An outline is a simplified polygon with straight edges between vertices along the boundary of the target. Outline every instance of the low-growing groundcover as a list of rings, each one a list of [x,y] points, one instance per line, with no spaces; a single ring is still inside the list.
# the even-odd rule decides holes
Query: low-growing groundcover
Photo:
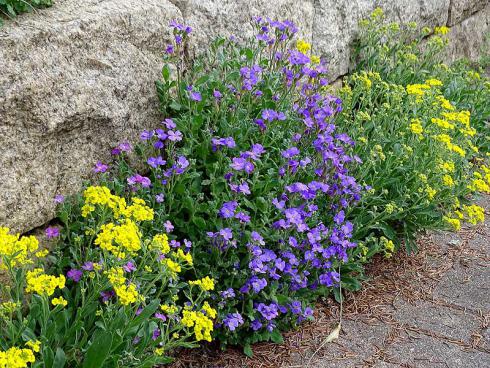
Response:
[[[2,24],[2,20],[1,15],[8,17],[14,17],[21,13],[28,12],[34,10],[35,8],[39,8],[51,6],[54,2],[51,0],[0,0],[0,27]]]
[[[484,210],[471,204],[471,193],[489,191],[490,171],[480,158],[485,156],[479,140],[485,128],[471,126],[473,114],[447,96],[446,80],[441,76],[416,73],[408,80],[389,80],[389,75],[368,67],[348,77],[338,97],[331,94],[325,61],[311,54],[311,45],[294,37],[298,30],[292,22],[255,18],[255,37],[245,42],[219,38],[210,47],[210,51],[190,63],[185,59],[187,42],[192,28],[173,22],[174,42],[165,49],[165,65],[157,88],[166,117],[156,129],[142,132],[138,144],[123,142],[113,149],[113,162],[95,164],[96,179],[78,195],[67,198],[58,195],[60,227],[49,227],[45,234],[58,242],[51,253],[40,249],[36,238],[10,234],[8,228],[0,228],[0,265],[10,276],[10,285],[1,285],[0,367],[64,367],[148,367],[169,361],[172,349],[196,346],[201,340],[244,345],[246,354],[251,354],[250,344],[262,340],[282,341],[281,333],[312,317],[314,300],[331,292],[340,299],[339,287],[358,290],[364,265],[378,252],[390,257],[403,242],[411,251],[414,234],[428,228],[450,226],[457,229],[461,220],[482,221]],[[380,10],[375,11],[369,21],[382,27]]]

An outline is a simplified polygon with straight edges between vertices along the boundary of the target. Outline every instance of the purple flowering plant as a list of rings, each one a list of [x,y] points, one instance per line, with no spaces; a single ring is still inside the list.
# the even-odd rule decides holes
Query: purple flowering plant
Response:
[[[215,299],[218,306],[218,321],[215,336],[224,344],[249,344],[262,340],[281,341],[281,331],[312,317],[311,305],[317,297],[339,286],[343,269],[348,264],[349,254],[356,244],[352,240],[353,226],[346,214],[361,197],[361,188],[349,171],[361,161],[352,154],[354,143],[333,121],[342,108],[341,100],[327,93],[327,68],[324,61],[295,48],[297,28],[292,22],[257,18],[253,22],[257,35],[244,43],[221,37],[211,44],[209,52],[190,61],[186,58],[186,40],[193,35],[187,27],[174,28],[176,39],[166,50],[162,78],[157,84],[162,110],[166,117],[154,130],[144,131],[134,151],[144,166],[132,164],[126,152],[117,156],[116,179],[106,184],[118,193],[133,193],[152,204],[159,225],[148,226],[147,231],[162,231],[170,221],[173,229],[167,232],[170,238],[185,238],[192,242],[191,252],[194,260],[194,271],[198,277],[211,276],[216,280]]]

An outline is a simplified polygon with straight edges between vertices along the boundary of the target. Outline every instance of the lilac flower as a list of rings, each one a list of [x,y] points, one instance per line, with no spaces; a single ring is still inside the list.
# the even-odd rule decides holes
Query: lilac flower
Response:
[[[221,292],[220,291],[220,296],[225,299],[229,298],[233,298],[235,297],[235,293],[233,289],[231,288],[229,288],[225,290]]]
[[[140,135],[140,139],[143,141],[144,141],[148,140],[152,138],[154,134],[154,132],[152,131],[143,130]]]
[[[219,231],[219,235],[223,237],[223,239],[227,240],[231,240],[233,238],[233,234],[231,229],[229,228],[224,228]]]
[[[82,269],[86,271],[92,271],[94,270],[94,266],[93,262],[87,261],[89,262],[85,262],[83,266],[82,264]]]
[[[93,170],[94,173],[103,173],[107,171],[109,167],[107,166],[109,165],[104,164],[100,161],[98,161],[94,167]]]
[[[149,157],[147,161],[147,162],[151,167],[156,168],[159,166],[162,166],[166,164],[166,161],[161,157],[163,156],[159,156],[155,157]]]
[[[58,237],[60,235],[60,231],[58,227],[54,227],[50,226],[51,227],[47,227],[45,231],[45,234],[48,239],[50,239]]]
[[[256,308],[256,309],[262,316],[264,318],[269,321],[275,318],[279,315],[279,311],[278,307],[276,303],[272,303],[269,305],[267,305],[263,303],[259,303]]]
[[[147,177],[142,176],[138,174],[132,176],[127,178],[127,182],[130,186],[134,186],[138,184],[139,184],[144,188],[150,187],[151,183],[151,180]]]
[[[212,142],[213,151],[215,151],[219,149],[219,147],[224,146],[228,147],[229,148],[235,148],[236,146],[236,144],[233,138],[234,137],[229,137],[225,138],[212,138],[211,142]]]
[[[60,204],[58,203],[63,203],[65,199],[66,198],[62,195],[60,194],[56,194],[54,198],[54,202]]]
[[[251,219],[249,215],[243,212],[239,212],[234,216],[242,223],[246,223],[250,222]]]
[[[171,119],[170,118],[166,118],[162,123],[168,129],[175,129],[176,127],[176,126],[175,122]]]
[[[234,217],[235,213],[236,208],[237,210],[238,204],[236,201],[229,201],[231,202],[226,202],[224,203],[219,211],[219,216],[223,218],[230,218]]]
[[[153,331],[152,336],[152,340],[154,340],[154,341],[158,339],[159,338],[161,333],[160,331],[161,330],[157,328]]]
[[[124,265],[122,266],[125,272],[130,273],[133,271],[136,271],[136,269],[135,265],[131,262],[130,261],[128,262]]]
[[[104,291],[100,293],[101,297],[103,302],[108,302],[111,298],[115,296],[115,292],[112,290],[107,290],[109,291]]]
[[[168,136],[167,139],[173,142],[181,141],[182,139],[182,133],[179,131],[168,130],[167,132]]]
[[[256,319],[251,322],[251,326],[253,331],[257,331],[262,328],[263,325],[262,324],[258,319]]]
[[[216,90],[214,90],[213,93],[213,95],[216,100],[220,100],[222,97],[222,95],[220,91]]]
[[[81,271],[77,269],[72,269],[67,272],[67,277],[75,282],[77,282],[78,283],[83,275],[82,271]]]
[[[229,314],[227,315],[223,321],[223,324],[231,331],[233,331],[238,327],[244,323],[243,317],[242,317],[240,313],[236,312],[235,313]]]
[[[167,220],[164,224],[165,231],[168,233],[172,232],[174,228],[174,227],[171,222]]]
[[[291,158],[299,154],[300,152],[298,148],[293,146],[294,147],[291,147],[286,150],[281,152],[281,155],[286,158]]]
[[[131,152],[133,148],[132,145],[128,142],[126,141],[121,143],[116,147],[122,152],[127,152],[127,153]]]
[[[238,171],[241,171],[245,169],[245,166],[247,161],[243,158],[239,157],[240,158],[234,158],[232,159],[232,163],[230,166],[234,169]]]
[[[166,317],[164,314],[158,312],[157,311],[154,315],[155,318],[159,319],[164,322],[165,322],[167,318]]]
[[[184,239],[184,244],[186,249],[189,250],[192,246],[192,242],[190,240],[186,239]]]
[[[160,194],[155,195],[155,201],[158,203],[163,203],[164,201],[164,197],[165,199],[164,193],[158,193]]]
[[[249,186],[247,182],[243,182],[237,185],[235,184],[230,184],[230,188],[233,192],[240,193],[247,195],[249,195],[251,194]]]

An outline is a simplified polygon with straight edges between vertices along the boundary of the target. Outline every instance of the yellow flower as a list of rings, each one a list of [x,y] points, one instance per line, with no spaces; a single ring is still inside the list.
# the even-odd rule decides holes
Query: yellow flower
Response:
[[[45,274],[42,268],[38,268],[27,272],[26,279],[26,293],[34,292],[40,295],[46,294],[44,295],[51,296],[55,292],[56,288],[61,289],[65,287],[66,278],[62,275],[58,277],[50,275]]]
[[[410,131],[411,129],[412,133],[419,135],[422,135],[423,131],[424,131],[420,121],[419,119],[412,119],[410,126]]]
[[[160,309],[165,313],[170,315],[174,314],[178,312],[178,307],[174,305],[173,305],[163,304],[165,305],[161,305]]]
[[[444,185],[450,187],[454,186],[454,182],[451,176],[450,176],[446,174],[446,175],[443,176],[442,180]]]
[[[297,39],[296,47],[298,51],[304,54],[306,54],[310,49],[311,51],[311,44],[308,43],[301,39],[299,39],[298,41]]]
[[[6,227],[0,227],[0,260],[3,258],[13,267],[20,265],[32,264],[33,262],[30,258],[31,254],[37,251],[39,247],[39,241],[33,236],[24,236],[22,237],[18,234],[10,234],[10,229]],[[0,270],[8,267],[0,262]]]
[[[431,122],[443,129],[454,129],[454,125],[445,120],[437,118],[431,118]]]
[[[410,84],[412,85],[407,85],[406,90],[409,95],[414,95],[420,97],[422,97],[425,93],[425,91],[430,89],[430,86],[426,84]]]
[[[438,35],[445,35],[449,32],[449,28],[445,26],[443,26],[437,27],[437,25],[434,29],[434,33]]]
[[[428,196],[429,200],[432,200],[437,193],[437,191],[431,187],[429,186],[427,186],[425,190]]]
[[[382,18],[384,16],[384,12],[383,12],[382,8],[378,7],[370,14],[371,19],[375,19]]]
[[[181,272],[181,266],[176,262],[175,262],[168,258],[164,258],[163,262],[172,273],[177,273]]]
[[[206,315],[210,317],[212,319],[216,318],[217,312],[214,308],[211,307],[207,301],[205,301],[202,308],[206,313]]]
[[[144,221],[153,220],[154,216],[154,212],[153,209],[147,206],[144,200],[133,196],[132,201],[132,205],[129,206],[124,210],[123,215],[128,218],[132,217],[136,221]]]
[[[35,357],[34,352],[30,349],[21,349],[16,347],[12,347],[5,351],[0,351],[0,368],[21,368],[28,367],[29,363],[35,363]]]
[[[37,340],[31,340],[26,343],[26,346],[33,350],[34,352],[38,353],[40,350],[41,342]]]
[[[141,249],[140,232],[136,223],[129,219],[125,219],[120,226],[113,223],[109,223],[101,226],[101,230],[94,242],[95,244],[100,246],[101,248],[110,252],[120,258],[125,258],[125,252],[127,251],[132,255]]]
[[[61,306],[65,307],[68,303],[63,297],[58,297],[60,298],[53,298],[51,302],[53,306],[63,305]]]
[[[159,356],[162,356],[164,353],[164,348],[160,347],[161,348],[156,348],[155,350],[155,354]]]
[[[157,250],[163,254],[168,254],[166,253],[170,252],[170,248],[168,240],[168,236],[165,234],[158,234],[154,236],[151,244],[151,248]]]
[[[211,334],[210,334],[213,330],[213,321],[201,312],[192,311],[188,310],[183,310],[181,322],[185,327],[189,328],[194,327],[194,333],[197,341],[205,340],[206,341],[212,341]]]
[[[200,280],[193,281],[189,281],[189,284],[192,285],[198,285],[201,289],[206,291],[213,290],[214,290],[214,281],[215,280],[211,279],[208,275]]]
[[[182,249],[179,248],[176,253],[177,257],[183,261],[185,261],[189,266],[193,266],[193,259],[191,254],[189,253],[184,253]]]
[[[455,231],[459,231],[461,228],[461,223],[459,219],[455,218],[451,218],[444,216],[443,218]]]
[[[466,213],[468,217],[468,221],[472,224],[476,224],[484,221],[485,217],[483,208],[477,205],[473,205],[467,206],[469,205],[463,205],[463,209]]]
[[[311,64],[319,64],[321,60],[320,57],[319,57],[315,55],[311,55],[310,60],[311,60]]]

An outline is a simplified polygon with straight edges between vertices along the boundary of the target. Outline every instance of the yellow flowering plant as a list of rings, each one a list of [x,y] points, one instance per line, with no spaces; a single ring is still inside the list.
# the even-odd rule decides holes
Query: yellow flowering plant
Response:
[[[357,207],[353,209],[351,215],[356,224],[357,238],[361,240],[371,235],[382,236],[398,245],[403,241],[409,251],[415,250],[414,238],[418,231],[425,229],[447,227],[458,230],[462,221],[476,223],[483,220],[483,212],[475,206],[468,203],[469,196],[477,192],[489,192],[488,167],[476,163],[480,153],[474,142],[476,132],[471,123],[471,113],[466,110],[459,110],[442,95],[443,82],[435,78],[429,78],[417,84],[402,85],[388,82],[377,72],[360,72],[348,77],[340,92],[344,103],[344,109],[337,119],[337,125],[347,128],[349,135],[359,142],[356,146],[356,152],[363,162],[355,175],[360,182],[367,184],[369,189]],[[379,251],[383,251],[386,241],[368,242]],[[361,257],[365,257],[361,248],[352,250]]]
[[[13,367],[39,366],[48,367],[78,366],[89,367],[151,367],[171,361],[169,354],[175,348],[196,346],[199,341],[210,341],[217,312],[207,300],[214,287],[214,280],[209,277],[196,280],[185,275],[193,273],[193,259],[188,249],[164,232],[150,236],[146,230],[154,219],[153,209],[143,200],[134,196],[127,200],[115,195],[106,186],[90,186],[80,195],[65,201],[59,212],[65,226],[52,254],[62,261],[53,264],[42,262],[37,256],[39,244],[35,237],[14,235],[6,228],[0,228],[0,266],[9,272],[11,284],[1,287],[0,320],[0,366]],[[72,257],[60,256],[68,248]]]

